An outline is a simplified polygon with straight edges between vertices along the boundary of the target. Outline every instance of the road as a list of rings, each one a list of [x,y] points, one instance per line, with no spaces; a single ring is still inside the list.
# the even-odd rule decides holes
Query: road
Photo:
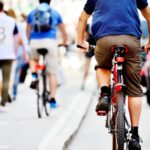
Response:
[[[101,150],[99,149],[106,150],[111,150],[111,136],[108,132],[104,125],[105,125],[105,117],[102,117],[96,116],[94,109],[95,109],[96,101],[97,97],[96,95],[93,99],[92,103],[82,124],[78,131],[71,142],[67,150]],[[146,99],[147,98],[143,97],[143,109],[141,117],[140,126],[139,131],[143,141],[142,146],[142,150],[149,150],[150,148],[150,129],[149,131],[150,123],[150,108],[146,103]]]
[[[0,150],[37,150],[42,141],[45,137],[47,133],[55,127],[57,126],[57,122],[64,114],[69,108],[72,103],[73,99],[77,96],[80,91],[82,73],[80,70],[76,69],[69,69],[65,69],[65,71],[66,82],[63,86],[58,89],[57,100],[59,104],[59,106],[56,110],[52,110],[51,115],[48,117],[44,116],[41,120],[37,117],[36,106],[36,96],[35,91],[30,89],[28,83],[23,85],[19,85],[19,92],[17,100],[7,105],[10,110],[10,111],[4,113],[0,113]]]

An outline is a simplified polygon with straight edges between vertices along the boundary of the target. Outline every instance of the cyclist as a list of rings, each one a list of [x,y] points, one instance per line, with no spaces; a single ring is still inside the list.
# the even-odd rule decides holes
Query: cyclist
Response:
[[[110,91],[109,86],[110,80],[112,56],[112,52],[110,50],[112,46],[117,45],[126,45],[129,50],[125,55],[125,69],[123,73],[124,75],[124,80],[127,87],[126,93],[128,96],[128,103],[131,123],[131,127],[132,138],[129,144],[129,148],[133,150],[140,150],[141,148],[139,136],[138,131],[139,121],[141,112],[142,102],[141,104],[142,91],[140,85],[141,75],[140,77],[141,68],[140,47],[141,49],[140,42],[141,33],[140,26],[140,21],[137,9],[137,7],[148,22],[149,31],[150,33],[150,9],[147,0],[123,0],[119,1],[113,0],[109,0],[109,2],[104,0],[87,0],[83,10],[79,18],[77,30],[77,44],[80,50],[88,51],[88,43],[84,41],[84,31],[85,31],[88,18],[93,14],[92,27],[92,31],[93,35],[96,40],[95,56],[98,64],[96,73],[98,82],[101,90],[101,92],[98,103],[96,107],[96,111],[109,111],[110,95]],[[145,47],[146,49],[150,47],[150,39]]]
[[[56,107],[56,102],[55,97],[57,85],[56,74],[57,65],[58,61],[57,50],[56,33],[57,27],[59,28],[62,34],[63,42],[62,40],[62,45],[66,45],[67,37],[64,24],[62,18],[58,12],[49,6],[51,0],[39,0],[40,5],[32,11],[31,12],[28,16],[27,19],[27,27],[26,32],[27,30],[27,36],[30,41],[31,55],[30,66],[32,74],[32,81],[30,87],[34,89],[35,89],[37,82],[36,83],[37,72],[36,74],[35,64],[38,63],[39,57],[39,56],[36,50],[40,48],[44,48],[48,49],[48,53],[46,57],[47,65],[47,69],[49,76],[49,84],[51,92],[51,96],[50,105],[52,107]],[[37,9],[43,11],[45,11],[50,10],[50,14],[47,15],[51,17],[51,21],[49,22],[51,27],[48,31],[42,31],[41,29],[41,32],[35,30],[35,28],[33,25],[35,22]],[[43,18],[38,18],[41,19]]]

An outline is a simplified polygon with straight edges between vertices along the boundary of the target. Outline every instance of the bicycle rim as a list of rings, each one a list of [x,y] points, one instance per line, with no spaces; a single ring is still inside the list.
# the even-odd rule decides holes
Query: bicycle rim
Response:
[[[117,138],[118,150],[124,150],[124,144],[125,128],[125,121],[124,106],[124,95],[123,91],[121,91],[117,93],[118,110],[117,115],[117,121],[116,119],[117,123]]]
[[[44,106],[43,92],[43,85],[42,76],[41,78],[40,76],[39,81],[37,88],[37,113],[39,118],[41,118],[43,116]]]

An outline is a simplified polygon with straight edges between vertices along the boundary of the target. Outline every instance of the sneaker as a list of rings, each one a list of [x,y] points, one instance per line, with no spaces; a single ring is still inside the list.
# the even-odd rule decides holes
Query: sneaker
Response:
[[[50,102],[50,107],[54,109],[57,108],[57,103],[55,102]]]
[[[106,112],[106,114],[109,110],[110,104],[110,96],[108,96],[107,92],[106,94],[104,93],[102,94],[101,95],[99,98],[98,104],[96,106],[96,110],[97,114],[99,112]]]
[[[38,82],[37,80],[33,81],[32,81],[30,85],[31,90],[32,89],[36,89]]]
[[[58,107],[58,104],[55,99],[51,99],[53,100],[50,100],[50,108],[53,108],[54,109]]]
[[[132,137],[130,141],[129,142],[129,150],[141,150],[140,140],[139,136],[137,137]]]

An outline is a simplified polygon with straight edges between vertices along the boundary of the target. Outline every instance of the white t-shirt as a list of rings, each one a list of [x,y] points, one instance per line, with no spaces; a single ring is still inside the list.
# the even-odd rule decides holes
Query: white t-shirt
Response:
[[[15,24],[15,20],[11,17],[8,16],[4,13],[0,13],[0,60],[13,59],[15,59],[16,58],[14,44],[14,36]]]

